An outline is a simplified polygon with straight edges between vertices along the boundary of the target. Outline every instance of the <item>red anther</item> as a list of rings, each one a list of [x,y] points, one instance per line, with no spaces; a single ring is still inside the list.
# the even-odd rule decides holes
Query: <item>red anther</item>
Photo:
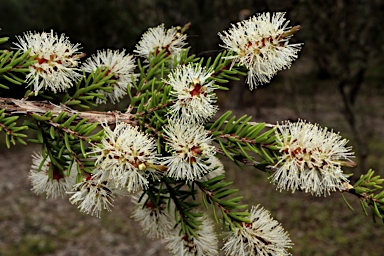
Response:
[[[155,208],[155,206],[151,200],[148,200],[146,204],[145,203],[145,207],[153,209]]]
[[[61,172],[57,169],[53,167],[53,177],[51,177],[55,180],[61,180],[59,179],[64,178],[64,176],[62,172]]]
[[[47,63],[49,61],[43,58],[40,58],[36,57],[35,59],[37,60],[39,64]]]
[[[190,92],[191,96],[199,96],[202,92],[202,86],[200,85],[195,85],[193,90]]]
[[[200,147],[194,146],[191,148],[192,153],[195,155],[201,155],[202,153],[202,151]]]

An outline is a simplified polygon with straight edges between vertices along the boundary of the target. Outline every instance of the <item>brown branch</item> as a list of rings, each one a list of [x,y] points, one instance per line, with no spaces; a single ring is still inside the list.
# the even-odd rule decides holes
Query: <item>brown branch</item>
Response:
[[[10,98],[0,98],[0,109],[5,109],[6,114],[11,115],[44,114],[48,112],[51,112],[53,116],[58,116],[60,113],[65,112],[70,116],[77,114],[79,118],[83,119],[86,118],[88,122],[97,123],[106,122],[109,124],[113,124],[117,122],[117,121],[129,123],[135,125],[139,125],[135,119],[133,114],[129,113],[122,113],[118,111],[110,111],[106,112],[96,111],[78,111],[70,108],[64,105],[56,105],[50,102],[46,101],[29,101]]]

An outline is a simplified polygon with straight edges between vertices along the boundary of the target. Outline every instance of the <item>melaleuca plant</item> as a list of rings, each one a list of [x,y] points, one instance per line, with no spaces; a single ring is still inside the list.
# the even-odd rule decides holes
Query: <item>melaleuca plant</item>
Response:
[[[365,210],[370,206],[374,216],[384,219],[384,192],[381,187],[382,179],[371,170],[352,185],[344,167],[354,167],[352,148],[347,145],[348,141],[333,131],[302,120],[275,124],[253,123],[250,116],[235,117],[230,110],[219,116],[216,91],[228,90],[227,83],[246,75],[246,82],[251,90],[269,81],[278,71],[289,68],[298,55],[303,44],[290,44],[289,39],[300,30],[300,26],[290,27],[283,13],[263,13],[233,25],[230,29],[219,33],[223,50],[214,58],[197,57],[189,52],[186,32],[189,26],[166,28],[160,25],[144,33],[132,54],[122,50],[102,50],[86,59],[79,44],[73,45],[65,35],[58,35],[53,32],[28,32],[16,39],[11,50],[0,50],[0,86],[3,96],[10,90],[26,89],[23,98],[0,98],[0,131],[4,132],[6,145],[33,143],[41,145],[41,151],[34,153],[29,176],[33,191],[53,198],[66,196],[82,212],[100,217],[103,210],[112,210],[114,198],[130,196],[135,209],[131,216],[139,222],[149,237],[163,239],[173,255],[218,255],[219,251],[215,223],[224,226],[225,237],[223,249],[226,255],[288,255],[292,243],[288,234],[266,209],[258,205],[250,208],[240,202],[242,198],[225,178],[225,168],[221,159],[225,158],[239,165],[249,165],[269,174],[270,181],[280,190],[299,191],[317,196],[325,196],[335,192],[355,194]],[[105,111],[95,111],[94,107],[108,103],[119,103],[122,108]],[[26,130],[36,130],[31,137],[27,138]],[[110,104],[97,109],[110,108]],[[9,38],[1,38],[3,44]]]

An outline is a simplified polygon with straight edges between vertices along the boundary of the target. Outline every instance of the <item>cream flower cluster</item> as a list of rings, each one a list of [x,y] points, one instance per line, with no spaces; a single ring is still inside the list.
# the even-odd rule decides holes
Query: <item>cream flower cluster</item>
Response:
[[[113,182],[117,188],[124,188],[129,192],[133,192],[138,190],[147,188],[149,182],[148,179],[158,179],[159,171],[153,167],[159,164],[161,159],[157,153],[157,146],[154,140],[147,135],[139,131],[138,128],[124,123],[117,123],[113,132],[108,125],[102,124],[105,133],[105,137],[101,142],[101,147],[96,147],[94,151],[98,156],[95,164],[96,168],[94,174],[99,180],[104,181]]]
[[[293,192],[299,189],[318,196],[329,194],[333,191],[340,190],[349,182],[346,174],[344,174],[341,168],[343,165],[347,165],[353,155],[351,151],[351,147],[346,147],[348,141],[337,134],[320,127],[316,124],[307,123],[301,120],[294,123],[288,122],[278,125],[276,132],[277,141],[280,149],[281,155],[278,162],[274,167],[276,170],[271,177],[273,183],[277,184],[277,188],[281,190],[292,190]]]
[[[153,202],[146,195],[141,198],[137,196],[132,196],[132,201],[135,205],[135,210],[133,211],[132,218],[140,224],[143,230],[147,234],[149,238],[160,238],[162,239],[168,237],[172,232],[176,223],[175,222],[175,218],[172,213],[174,212],[174,207],[169,208],[165,203],[155,206]]]
[[[273,219],[268,211],[261,207],[257,206],[252,208],[250,214],[251,214],[250,219],[251,223],[243,223],[242,228],[235,228],[233,232],[229,233],[222,248],[227,256],[237,256],[242,255],[246,256],[267,255],[276,255],[283,256],[291,254],[286,250],[291,247],[292,243],[287,232],[283,228],[279,222]]]
[[[26,78],[26,82],[33,86],[36,95],[42,89],[48,89],[54,92],[63,91],[73,86],[73,82],[75,82],[82,76],[76,71],[79,71],[78,66],[81,55],[79,49],[81,48],[79,44],[73,45],[63,33],[60,37],[52,31],[49,33],[45,32],[39,33],[35,33],[29,32],[25,33],[23,37],[19,36],[17,37],[18,43],[14,43],[22,52],[26,52],[30,49],[29,56],[34,57],[35,63],[29,67],[30,71]]]
[[[164,24],[162,24],[154,28],[150,28],[143,34],[134,51],[137,55],[144,58],[148,60],[150,56],[155,56],[162,51],[165,50],[169,57],[170,55],[172,60],[178,57],[184,46],[186,46],[186,35],[179,32],[178,28],[172,27],[168,29],[165,29]]]
[[[176,98],[175,103],[170,108],[170,115],[176,118],[193,121],[201,123],[212,117],[217,112],[218,108],[216,104],[216,94],[213,93],[214,88],[214,82],[207,79],[212,76],[213,72],[212,70],[208,70],[198,65],[189,64],[180,66],[170,73],[166,82],[167,83],[172,86],[171,95]]]
[[[52,164],[48,156],[44,159],[42,152],[37,152],[32,155],[32,165],[29,174],[29,178],[31,182],[32,186],[32,190],[38,195],[46,192],[46,198],[54,198],[61,197],[63,198],[66,192],[71,190],[73,185],[75,185],[77,172],[76,168],[76,164],[73,164],[71,169],[69,173],[65,171],[61,171],[56,167]],[[50,178],[50,170],[52,174]]]
[[[201,223],[197,229],[195,230],[196,236],[188,238],[187,236],[180,231],[180,224],[177,224],[175,214],[177,214],[174,204],[171,201],[169,208],[166,203],[155,206],[146,194],[141,199],[137,196],[134,196],[132,200],[136,206],[132,217],[139,222],[145,233],[147,233],[149,238],[161,238],[163,242],[167,243],[167,247],[173,255],[193,256],[198,255],[214,256],[218,255],[218,239],[214,229],[214,223],[205,215],[196,219]],[[177,216],[178,220],[181,216]]]
[[[170,119],[168,124],[164,129],[167,141],[170,148],[171,156],[164,157],[165,159],[165,163],[168,167],[167,175],[176,179],[195,180],[200,178],[212,170],[210,159],[213,159],[216,152],[215,148],[212,144],[212,140],[205,130],[203,125],[196,123],[192,123],[187,121]]]
[[[82,182],[76,183],[77,169],[77,163],[73,164],[69,172],[61,171],[53,164],[48,156],[44,158],[41,152],[32,154],[32,165],[30,171],[29,178],[32,184],[32,190],[38,195],[45,192],[47,198],[51,198],[64,197],[65,194],[72,194],[69,199],[72,204],[77,204],[80,211],[82,212],[100,217],[101,211],[105,209],[110,211],[115,196],[118,195],[123,196],[125,192],[116,189],[107,182],[100,181],[90,174],[86,174]]]
[[[165,202],[155,206],[153,202],[145,194],[141,199],[136,195],[132,199],[135,205],[135,209],[132,216],[140,224],[144,231],[151,238],[161,238],[163,242],[167,243],[167,247],[173,255],[193,256],[198,255],[214,256],[218,255],[218,240],[214,228],[213,222],[205,215],[196,219],[201,223],[195,231],[197,236],[192,237],[188,237],[180,231],[180,224],[177,224],[175,220],[175,207],[171,201],[169,208]]]
[[[99,89],[98,93],[102,93],[111,103],[116,103],[127,94],[127,90],[130,89],[132,81],[135,81],[138,75],[134,73],[136,67],[135,60],[131,54],[125,54],[125,50],[120,51],[118,50],[105,50],[103,51],[98,51],[96,55],[94,55],[86,60],[82,67],[86,72],[90,73],[95,71],[100,68],[103,70],[107,69],[106,75],[113,74],[112,78],[115,82],[108,85],[113,88],[111,92],[107,92]],[[106,101],[97,98],[96,103],[106,103]]]
[[[289,32],[288,22],[284,17],[285,13],[279,12],[271,14],[265,13],[254,16],[247,20],[242,21],[233,26],[227,31],[218,34],[224,44],[223,47],[228,50],[234,52],[234,56],[229,57],[233,59],[233,64],[238,64],[244,66],[248,69],[248,75],[247,82],[252,90],[260,84],[268,83],[275,74],[279,71],[290,67],[292,63],[297,57],[297,53],[301,48],[301,44],[289,44],[289,40],[292,35]]]
[[[70,203],[78,205],[78,209],[82,212],[100,217],[101,211],[104,210],[111,211],[112,203],[116,195],[122,196],[125,195],[124,191],[116,189],[107,182],[102,182],[91,175],[87,175],[82,182],[80,182],[74,185],[71,192],[67,193],[72,195],[70,198]]]
[[[104,128],[105,136],[98,147],[94,147],[93,152],[97,157],[95,164],[95,169],[92,175],[87,175],[83,181],[75,185],[70,200],[72,204],[77,204],[80,211],[100,217],[101,210],[111,211],[112,203],[116,195],[123,196],[141,189],[147,189],[150,180],[158,180],[161,174],[155,167],[159,163],[160,159],[156,152],[157,148],[153,139],[141,132],[136,128],[128,124],[118,122],[113,130],[102,122],[102,127]]]
[[[196,236],[191,237],[189,238],[185,235],[178,232],[173,232],[171,236],[170,236],[165,239],[167,243],[167,247],[173,255],[192,256],[218,256],[218,239],[214,229],[213,221],[204,215],[196,220],[202,223],[196,231]]]

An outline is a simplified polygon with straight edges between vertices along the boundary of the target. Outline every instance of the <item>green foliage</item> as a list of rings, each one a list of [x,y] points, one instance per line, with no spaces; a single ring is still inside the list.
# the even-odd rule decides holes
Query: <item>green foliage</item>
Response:
[[[6,109],[0,109],[0,132],[3,131],[5,132],[5,139],[6,145],[9,149],[11,145],[11,144],[16,145],[16,141],[21,144],[26,145],[26,143],[24,139],[23,138],[27,137],[27,135],[20,132],[28,129],[28,127],[24,125],[20,126],[17,125],[17,121],[19,118],[19,116],[12,116],[6,117],[5,110]]]
[[[5,84],[0,82],[0,89],[10,89],[10,84],[17,85],[23,85],[25,77],[19,77],[29,72],[28,68],[34,61],[29,55],[29,50],[21,54],[21,50],[16,51],[0,50],[0,79],[5,80]],[[0,45],[8,41],[9,37],[0,38]]]
[[[37,139],[29,139],[29,142],[40,144],[42,145],[42,151],[45,158],[49,157],[50,160],[55,167],[61,172],[70,172],[73,164],[76,163],[78,168],[80,177],[84,173],[92,173],[94,166],[94,160],[89,159],[88,155],[91,151],[91,147],[88,145],[94,145],[102,139],[104,130],[95,131],[99,124],[95,123],[87,123],[87,119],[78,118],[77,113],[69,116],[67,112],[62,112],[54,118],[51,112],[48,112],[43,115],[31,114],[32,119],[25,122],[32,129],[37,130]]]
[[[382,178],[378,175],[374,176],[374,172],[371,168],[366,174],[361,175],[360,179],[354,184],[352,189],[349,191],[359,197],[362,208],[368,217],[367,207],[370,207],[372,211],[372,215],[374,222],[376,217],[380,219],[384,222],[384,191],[382,185],[384,181],[384,178]]]
[[[274,129],[270,129],[262,133],[261,133],[265,127],[265,123],[251,123],[249,122],[253,117],[245,115],[236,120],[236,116],[231,116],[232,112],[231,111],[227,111],[213,123],[208,125],[208,129],[210,130],[213,137],[219,144],[222,151],[230,160],[237,162],[251,161],[249,162],[259,169],[268,164],[271,164],[275,162],[274,157],[276,156],[273,150],[276,150],[275,141]],[[256,163],[255,154],[262,158],[264,160]]]
[[[73,95],[70,95],[67,91],[62,100],[62,104],[73,107],[77,106],[83,109],[89,109],[91,106],[96,107],[97,105],[95,102],[96,98],[103,100],[107,100],[104,96],[100,91],[110,92],[113,88],[109,84],[115,83],[115,80],[111,79],[113,77],[113,73],[107,75],[108,69],[99,68],[87,76],[83,71],[83,78],[76,83],[75,88]]]
[[[202,192],[202,200],[207,210],[211,204],[213,213],[216,223],[220,223],[219,218],[217,214],[217,210],[221,211],[222,218],[222,222],[223,226],[228,225],[231,230],[235,227],[240,227],[239,223],[250,223],[250,220],[247,218],[250,214],[246,211],[242,211],[240,210],[246,208],[249,206],[244,204],[240,204],[240,202],[243,197],[241,196],[234,197],[227,199],[223,199],[234,194],[238,192],[238,189],[232,189],[226,188],[234,182],[225,182],[225,175],[220,175],[209,180],[205,182],[200,182],[196,181],[196,184]]]

